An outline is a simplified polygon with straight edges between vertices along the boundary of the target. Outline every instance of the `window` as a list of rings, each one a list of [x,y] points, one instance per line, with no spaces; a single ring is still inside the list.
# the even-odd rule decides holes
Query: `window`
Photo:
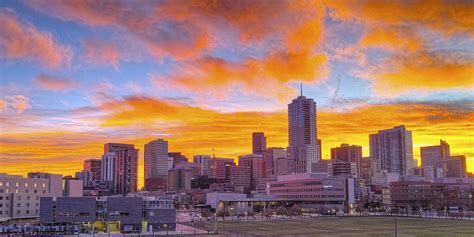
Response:
[[[36,181],[34,184],[35,189],[38,185],[38,183]]]
[[[17,189],[16,188],[15,193],[19,193],[19,190]]]
[[[24,183],[24,186],[27,187],[28,187],[28,183]]]
[[[46,186],[46,184],[44,183],[42,183],[42,187],[45,188]]]
[[[20,210],[17,210],[17,214],[20,214]]]
[[[3,187],[3,182],[0,182],[0,187]]]
[[[17,203],[17,207],[21,207],[21,203]]]
[[[30,211],[28,210],[26,210],[26,214],[30,214]]]
[[[21,200],[21,196],[17,196],[17,200]]]
[[[19,187],[19,183],[17,182],[16,181],[15,187]]]
[[[0,200],[3,200],[3,196],[0,196]]]

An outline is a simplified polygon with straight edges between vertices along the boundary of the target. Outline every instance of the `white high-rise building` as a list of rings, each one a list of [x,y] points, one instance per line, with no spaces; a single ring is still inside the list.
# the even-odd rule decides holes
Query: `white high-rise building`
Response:
[[[168,142],[162,139],[158,139],[153,141],[152,141],[145,145],[144,158],[144,175],[145,179],[152,178],[162,177],[168,175],[169,167],[168,144]]]
[[[404,124],[391,129],[381,130],[376,134],[369,134],[370,154],[370,158],[373,160],[371,169],[373,173],[378,173],[382,171],[403,175],[411,174],[414,165],[413,154],[412,135],[411,131],[406,130]]]
[[[101,180],[106,181],[111,181],[113,182],[115,171],[115,165],[116,153],[114,152],[108,152],[102,156],[101,171]]]
[[[319,153],[319,145],[317,141],[316,103],[315,101],[302,95],[292,101],[292,103],[288,104],[288,111],[289,145],[288,149],[289,167],[291,173],[300,173],[311,172],[311,164],[318,162],[321,156]]]

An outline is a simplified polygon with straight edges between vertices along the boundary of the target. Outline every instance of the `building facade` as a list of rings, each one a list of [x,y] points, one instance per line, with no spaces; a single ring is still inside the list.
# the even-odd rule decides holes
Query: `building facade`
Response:
[[[194,155],[193,158],[193,162],[200,165],[201,169],[201,175],[206,175],[209,177],[211,176],[211,172],[212,160],[210,155]]]
[[[354,185],[354,178],[338,177],[329,177],[319,174],[306,173],[308,174],[292,174],[278,177],[277,181],[268,182],[268,189],[267,194],[279,198],[298,202],[301,207],[324,208],[337,208],[341,210],[348,207],[355,202]]]
[[[287,174],[288,172],[289,171],[283,172],[280,170],[288,169],[288,164],[284,165],[284,167],[277,167],[279,163],[276,161],[279,159],[285,159],[287,164],[288,157],[287,150],[284,148],[271,147],[273,148],[267,148],[264,153],[263,155],[265,163],[266,174],[269,175],[277,175],[277,170],[281,172],[283,174]]]
[[[28,178],[16,175],[8,175],[0,172],[0,219],[27,218],[39,217],[40,203],[40,197],[58,197],[62,195],[62,175],[43,173],[31,173]]]
[[[370,154],[371,159],[374,160],[372,170],[374,172],[379,173],[383,171],[391,173],[396,173],[402,175],[407,175],[411,173],[414,166],[413,154],[412,135],[411,131],[406,130],[405,126],[401,125],[391,129],[381,130],[376,134],[369,134]]]
[[[114,193],[119,194],[126,194],[137,191],[138,173],[138,149],[127,149],[125,150],[120,150],[116,152],[115,170],[114,183]]]
[[[432,146],[420,147],[421,162],[421,166],[424,167],[432,166],[435,167],[440,167],[442,159],[445,159],[450,157],[450,147],[448,143],[445,142],[447,141],[440,140],[440,145]]]
[[[331,148],[331,160],[337,160],[342,161],[348,163],[355,163],[357,167],[357,176],[360,176],[361,172],[362,164],[361,165],[362,153],[362,148],[361,146],[345,144],[341,144],[340,147]]]
[[[251,154],[247,155],[239,156],[239,167],[249,167],[250,169],[250,178],[251,182],[250,186],[251,190],[256,190],[256,187],[259,179],[264,178],[266,177],[264,160],[262,155],[256,154]]]
[[[235,186],[238,187],[242,187],[245,193],[246,192],[250,192],[251,188],[251,168],[247,166],[232,166],[228,165],[229,173],[229,182]]]
[[[263,155],[266,149],[266,138],[263,132],[256,132],[252,133],[252,154],[258,154]]]
[[[84,171],[88,171],[92,173],[92,179],[95,180],[101,180],[101,172],[102,164],[101,166],[102,161],[99,159],[89,159],[84,161],[83,168]]]
[[[300,96],[291,102],[293,103],[288,104],[288,115],[289,143],[288,152],[290,164],[290,173],[298,173],[311,172],[311,165],[319,161],[321,156],[319,153],[319,147],[317,139],[316,104],[313,99],[307,98],[303,96]]]
[[[168,146],[168,142],[162,139],[158,139],[145,144],[144,159],[144,175],[145,179],[152,178],[162,177],[168,175],[169,165]],[[171,166],[173,164],[171,159]]]
[[[150,232],[171,230],[175,230],[176,226],[176,211],[173,205],[173,200],[155,198],[151,197],[108,197],[104,198],[86,197],[60,197],[56,199],[44,197],[41,200],[40,216],[39,220],[41,224],[57,224],[102,222],[104,226],[102,230],[107,232],[116,231],[141,233],[142,232]],[[143,231],[142,227],[146,227]]]

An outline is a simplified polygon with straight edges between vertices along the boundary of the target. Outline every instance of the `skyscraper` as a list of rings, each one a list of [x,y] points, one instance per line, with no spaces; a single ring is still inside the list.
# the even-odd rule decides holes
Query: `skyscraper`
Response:
[[[445,159],[450,157],[450,147],[448,143],[445,142],[447,141],[440,140],[440,145],[423,147],[420,147],[421,161],[421,166],[424,167],[432,166],[435,167],[440,167],[441,165],[441,159]]]
[[[104,153],[102,157],[101,168],[101,179],[104,181],[109,181],[113,188],[113,192],[117,194],[126,194],[130,192],[134,192],[137,190],[138,164],[138,150],[135,149],[133,144],[108,143],[104,145]]]
[[[331,148],[331,160],[335,160],[342,161],[348,163],[355,163],[357,167],[357,174],[360,178],[362,165],[361,166],[362,152],[362,148],[361,146],[345,144],[341,144],[341,146],[339,147]]]
[[[316,104],[313,99],[307,98],[302,95],[292,101],[292,103],[288,104],[289,142],[288,153],[289,151],[290,171],[294,173],[298,173],[311,172],[311,164],[320,160],[319,147],[317,140]]]
[[[101,179],[104,181],[110,181],[113,185],[115,176],[116,175],[115,168],[116,156],[117,158],[116,152],[121,150],[134,149],[134,145],[132,144],[109,143],[108,143],[104,145],[104,153],[102,157],[101,166]]]
[[[116,156],[115,152],[108,152],[102,156],[101,169],[101,180],[104,181],[109,181],[113,182],[115,171],[115,162]]]
[[[253,133],[252,134],[252,153],[255,154],[262,154],[265,152],[266,148],[266,138],[263,132],[255,132]]]
[[[145,145],[144,158],[144,175],[145,179],[161,177],[168,176],[169,165],[168,162],[168,142],[162,139],[159,139],[152,141]]]
[[[370,157],[373,161],[372,172],[378,173],[382,171],[404,175],[410,174],[414,165],[413,154],[412,135],[411,131],[406,130],[404,124],[391,129],[381,130],[376,134],[369,134],[370,153]]]
[[[117,194],[127,194],[131,192],[137,192],[138,170],[138,149],[124,149],[116,152],[115,170],[114,185],[114,192]]]
[[[87,159],[89,160],[85,160],[83,166],[83,170],[86,171],[92,172],[92,179],[95,180],[101,180],[101,160],[99,159]]]
[[[256,190],[256,186],[258,182],[259,179],[264,178],[266,177],[265,170],[264,161],[262,155],[256,154],[251,154],[247,155],[239,156],[239,161],[238,163],[239,167],[250,167],[250,178],[251,182],[250,186],[251,190]]]

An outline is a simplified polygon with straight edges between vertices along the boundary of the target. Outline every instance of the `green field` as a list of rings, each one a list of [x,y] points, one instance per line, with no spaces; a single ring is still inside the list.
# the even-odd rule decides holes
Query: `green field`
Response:
[[[297,220],[252,221],[250,222],[222,222],[218,223],[218,229],[228,232],[232,232],[232,236],[244,236],[250,234],[257,236],[335,236],[340,237],[344,236],[351,237],[359,237],[371,236],[375,237],[384,236],[395,236],[395,231],[394,218],[390,217],[346,217],[342,218],[324,218]],[[427,219],[413,218],[397,218],[398,234],[399,237],[448,237],[462,236],[469,237],[474,236],[474,221],[448,220]],[[208,224],[208,228],[214,228],[214,224]]]

